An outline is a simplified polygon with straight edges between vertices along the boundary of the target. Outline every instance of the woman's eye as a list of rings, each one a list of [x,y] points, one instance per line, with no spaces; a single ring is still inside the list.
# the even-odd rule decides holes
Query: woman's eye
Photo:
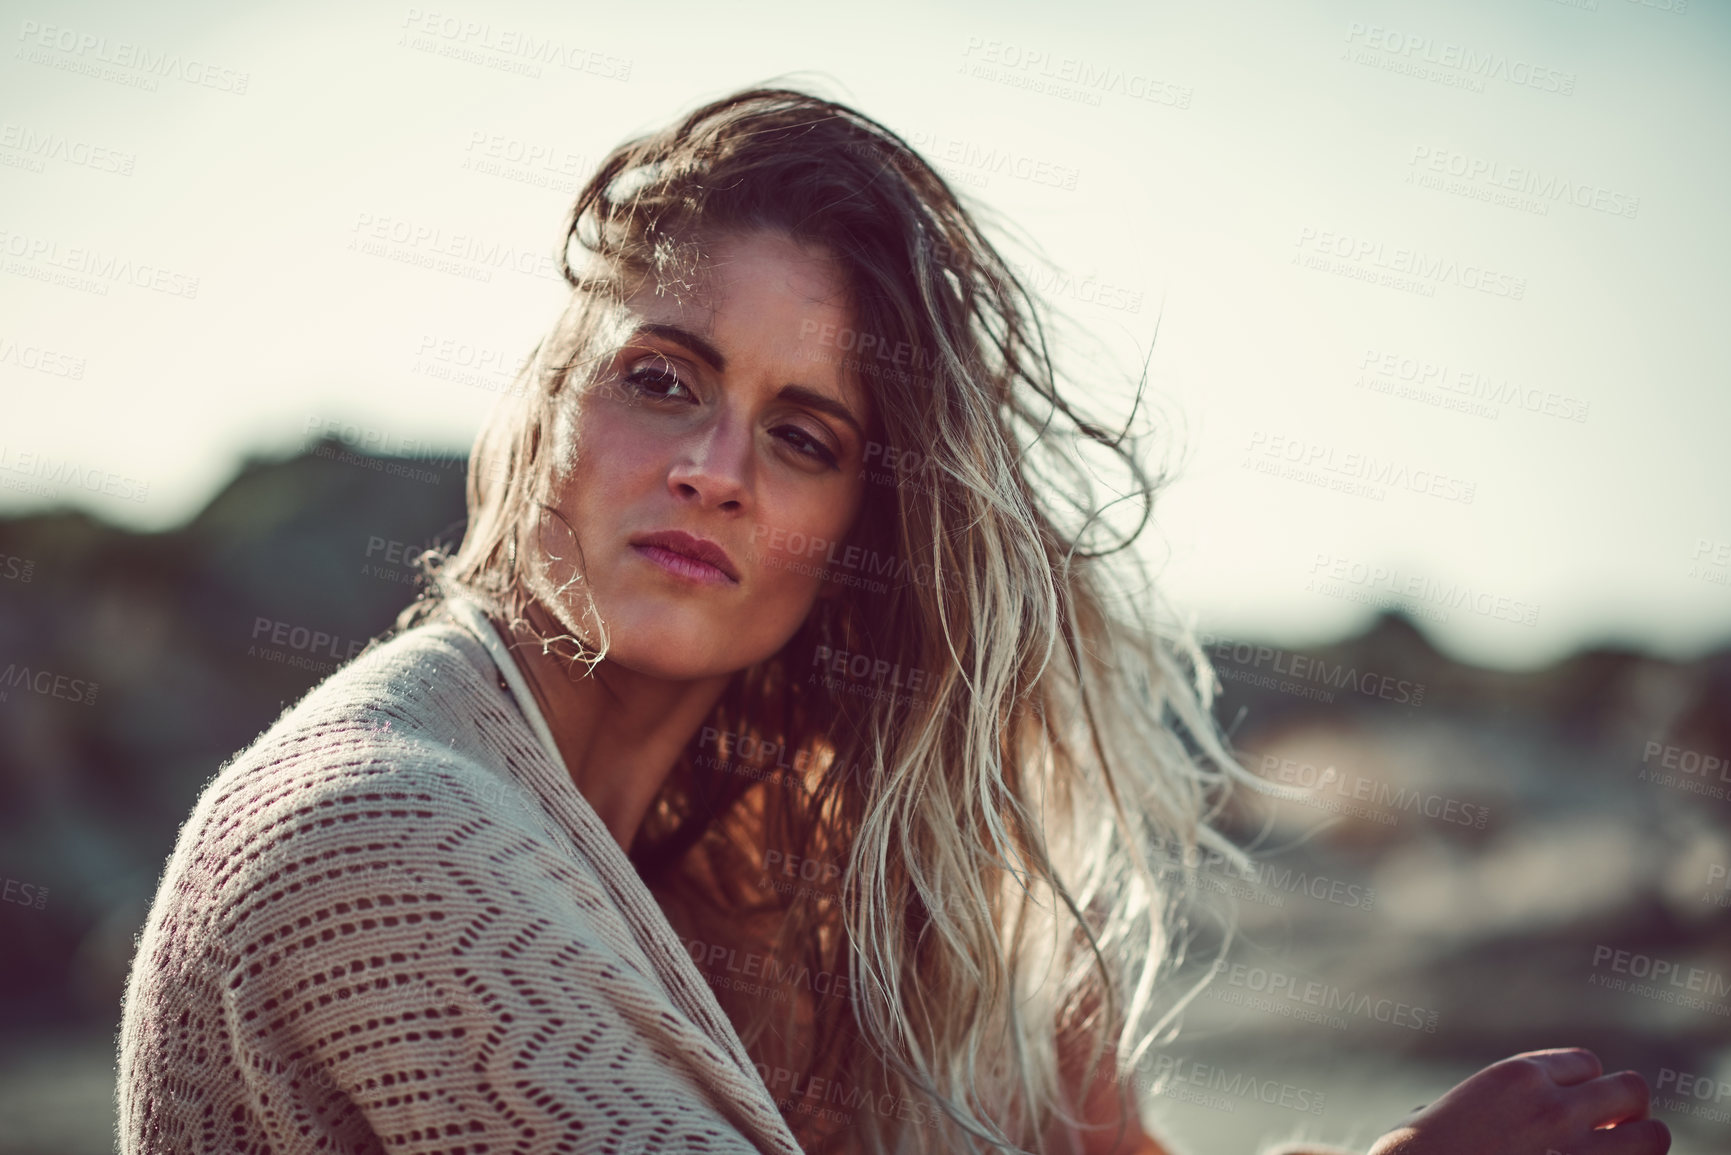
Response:
[[[797,426],[783,426],[777,431],[786,435],[783,439],[801,453],[832,466],[837,465],[837,457],[825,445]]]
[[[689,389],[679,377],[664,366],[656,364],[639,367],[626,376],[626,380],[639,392],[657,399],[666,399],[674,396],[674,389],[682,389],[689,393]]]
[[[634,369],[623,379],[636,392],[654,400],[676,400],[682,390],[686,396],[691,396],[691,389],[679,376],[663,363],[646,363]],[[838,466],[838,457],[822,441],[797,425],[784,425],[776,430],[784,442],[792,447],[795,452],[834,468]]]

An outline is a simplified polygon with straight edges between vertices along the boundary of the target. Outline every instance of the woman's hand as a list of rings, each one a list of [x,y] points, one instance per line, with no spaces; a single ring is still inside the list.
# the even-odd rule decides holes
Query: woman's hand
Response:
[[[1670,1133],[1665,1123],[1649,1118],[1649,1089],[1645,1080],[1633,1070],[1604,1075],[1600,1061],[1592,1052],[1579,1047],[1524,1052],[1483,1068],[1375,1142],[1369,1155],[1565,1155],[1662,1155],[1670,1148]]]

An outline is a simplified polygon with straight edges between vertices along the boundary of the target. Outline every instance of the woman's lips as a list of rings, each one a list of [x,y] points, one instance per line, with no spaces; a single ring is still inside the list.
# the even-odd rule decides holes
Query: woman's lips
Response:
[[[716,566],[656,545],[636,544],[632,548],[671,575],[699,584],[710,585],[732,585],[737,583]]]

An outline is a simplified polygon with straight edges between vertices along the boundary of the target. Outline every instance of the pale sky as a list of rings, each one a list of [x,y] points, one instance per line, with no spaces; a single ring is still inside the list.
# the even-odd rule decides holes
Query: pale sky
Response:
[[[0,515],[71,503],[131,528],[170,528],[196,513],[250,453],[288,454],[327,423],[411,454],[465,452],[498,381],[532,345],[564,299],[550,259],[571,197],[607,149],[729,90],[780,77],[807,80],[903,133],[966,192],[1039,243],[1063,272],[1035,277],[1128,366],[1154,343],[1150,389],[1187,453],[1148,543],[1171,599],[1212,633],[1306,644],[1355,627],[1373,600],[1400,594],[1427,607],[1426,627],[1450,651],[1474,661],[1525,665],[1606,640],[1692,657],[1731,635],[1731,488],[1721,476],[1731,409],[1726,341],[1731,13],[1708,0],[1138,3],[869,5],[325,4],[6,4],[0,97]]]

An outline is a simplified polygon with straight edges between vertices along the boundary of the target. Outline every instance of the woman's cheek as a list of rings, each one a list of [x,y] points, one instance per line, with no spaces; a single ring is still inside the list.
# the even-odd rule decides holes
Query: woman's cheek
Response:
[[[753,525],[748,546],[748,559],[761,588],[776,588],[785,584],[786,573],[800,559],[787,547],[788,531],[783,527],[760,521]]]
[[[814,592],[822,582],[832,554],[839,555],[841,545],[827,536],[834,532],[827,524],[810,520],[788,522],[780,519],[758,522],[752,527],[750,545],[752,563],[757,570],[763,583],[789,596],[808,591]]]

